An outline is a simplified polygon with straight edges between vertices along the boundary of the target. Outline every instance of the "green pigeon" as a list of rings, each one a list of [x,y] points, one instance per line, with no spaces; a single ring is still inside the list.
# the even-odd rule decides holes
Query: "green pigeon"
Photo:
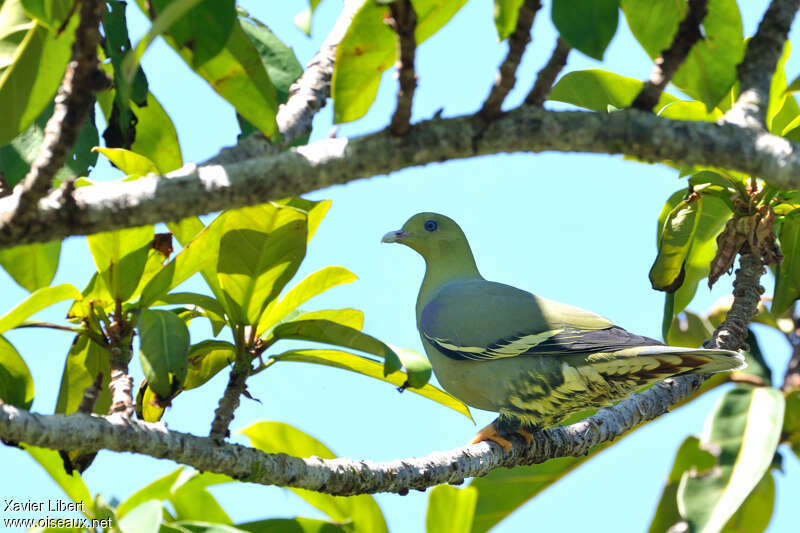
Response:
[[[405,244],[425,258],[426,270],[416,303],[417,326],[425,349],[437,379],[444,389],[470,406],[500,413],[496,421],[480,431],[473,442],[492,440],[510,451],[509,435],[517,433],[530,442],[531,431],[559,423],[570,414],[588,408],[606,406],[653,382],[680,374],[730,371],[745,367],[742,354],[730,350],[671,347],[650,338],[632,334],[603,317],[585,310],[539,297],[518,288],[484,279],[479,272],[466,237],[455,221],[440,214],[426,212],[412,216],[400,230],[387,233],[381,242]]]

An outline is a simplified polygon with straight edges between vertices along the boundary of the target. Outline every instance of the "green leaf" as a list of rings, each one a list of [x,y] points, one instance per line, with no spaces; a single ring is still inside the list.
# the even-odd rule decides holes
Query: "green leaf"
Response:
[[[188,366],[188,351],[190,342],[188,329],[183,321],[173,313],[168,311],[152,310],[143,310],[137,325],[140,337],[140,356],[142,366],[150,387],[160,396],[165,398],[171,396],[173,392],[179,388],[187,376]]]
[[[216,526],[225,525],[233,525],[233,522],[211,493],[204,488],[198,488],[191,490],[186,490],[188,484],[179,488],[172,496],[170,500],[175,510],[175,516],[176,520],[185,521],[189,520],[194,521],[200,521],[210,523]]]
[[[64,23],[71,14],[72,1],[68,0],[22,0],[23,7],[26,13],[30,18],[35,19],[47,25],[49,29],[56,30]]]
[[[158,501],[152,500],[143,503],[129,512],[123,517],[119,519],[116,525],[122,533],[158,533],[162,525],[163,505]]]
[[[33,122],[8,145],[0,147],[0,169],[3,173],[8,184],[12,187],[22,181],[39,153],[43,142],[46,123],[53,114],[54,105],[51,101]],[[53,179],[53,183],[60,183],[67,179],[75,178],[87,175],[91,166],[96,163],[97,155],[90,150],[98,144],[98,134],[97,129],[91,116],[87,116],[84,123],[79,132],[78,137],[63,165],[56,173]]]
[[[153,306],[164,305],[191,305],[203,310],[204,314],[211,322],[215,330],[215,335],[220,332],[215,328],[224,326],[224,310],[218,301],[211,297],[201,294],[184,292],[167,294],[162,298],[152,303]]]
[[[337,48],[335,65],[332,79],[331,94],[334,100],[334,123],[350,122],[364,116],[374,101],[382,74],[386,70],[395,63],[397,47],[396,34],[383,22],[390,8],[386,5],[380,5],[370,1],[364,3],[354,17],[344,37]],[[415,37],[418,45],[442,28],[467,0],[413,0],[412,4],[417,15]]]
[[[106,414],[111,404],[111,397],[108,387],[110,375],[110,352],[84,335],[76,335],[68,353],[64,366],[55,412],[61,414],[71,414],[77,411],[86,389],[93,385],[98,375],[103,373],[103,383],[100,389],[94,408],[94,413]]]
[[[118,518],[122,518],[128,513],[142,504],[151,500],[163,500],[167,499],[171,496],[173,486],[181,486],[185,481],[186,476],[183,466],[167,475],[152,482],[132,494],[118,505],[116,509],[116,514]]]
[[[318,228],[322,220],[326,215],[332,204],[331,200],[312,201],[299,197],[290,197],[273,202],[274,204],[288,206],[300,210],[306,213],[308,218],[307,226],[308,230],[307,242],[309,242]]]
[[[784,436],[784,440],[790,447],[797,457],[800,457],[800,393],[797,389],[784,392],[786,405],[784,421],[782,432]]]
[[[685,261],[689,252],[699,221],[704,199],[698,195],[693,201],[681,200],[676,207],[670,211],[661,229],[658,247],[658,254],[649,274],[650,281],[654,289],[669,292],[674,292],[683,284],[685,273]]]
[[[516,27],[519,10],[525,0],[494,0],[494,20],[498,35],[499,40],[505,40],[511,35]]]
[[[30,409],[34,396],[34,388],[33,379],[25,362],[11,343],[0,334],[0,398],[3,402],[26,410]]]
[[[221,290],[218,286],[214,267],[218,260],[219,254],[220,234],[222,227],[220,217],[207,227],[203,227],[200,222],[200,230],[189,242],[180,232],[181,228],[174,224],[168,225],[171,230],[178,229],[180,233],[173,233],[184,248],[146,284],[142,291],[139,303],[140,307],[148,307],[158,300],[165,298],[167,293],[197,272],[202,272],[218,301],[221,296]]]
[[[686,2],[674,2],[667,0],[620,0],[620,4],[629,26],[634,36],[651,58],[655,58],[671,46],[680,23],[685,17],[687,10]]]
[[[770,91],[766,117],[766,123],[769,131],[781,135],[797,126],[797,123],[793,123],[800,113],[800,109],[793,95],[787,90],[785,70],[785,66],[791,52],[791,43],[787,40],[783,46],[783,50],[771,79]]]
[[[602,60],[605,50],[616,32],[618,21],[618,14],[619,0],[553,0],[551,16],[553,22],[562,37],[574,48],[595,59]]]
[[[784,410],[784,399],[780,391],[767,387],[738,386],[728,392],[721,398],[707,420],[701,440],[701,447],[713,453],[717,461],[713,468],[702,471],[684,472],[678,491],[678,503],[681,514],[690,525],[692,531],[703,533],[721,530],[769,468],[780,439]]]
[[[266,305],[277,296],[286,284],[296,272],[305,255],[307,235],[306,214],[295,209],[268,204],[229,211],[224,215],[217,267],[217,277],[224,296],[223,304],[232,323],[256,325]]]
[[[679,315],[674,317],[671,327],[665,339],[666,343],[671,346],[686,347],[702,347],[704,341],[712,336],[714,328],[706,317],[698,315],[689,311],[684,311]]]
[[[292,350],[271,357],[278,361],[290,361],[317,364],[346,370],[387,382],[399,387],[404,385],[408,379],[403,372],[393,373],[387,376],[383,372],[383,366],[380,362],[350,353],[336,350]],[[469,408],[459,400],[431,384],[427,384],[419,388],[409,388],[408,390],[448,407],[472,419]]]
[[[80,299],[82,294],[73,286],[69,284],[61,284],[53,287],[45,287],[37,290],[30,294],[26,299],[0,318],[0,333],[10,330],[20,325],[31,316],[40,311],[54,304],[67,299]]]
[[[744,354],[747,365],[744,369],[738,370],[736,374],[744,374],[756,377],[761,379],[765,385],[772,385],[772,375],[771,370],[762,353],[756,336],[750,328],[745,342],[749,348]]]
[[[24,448],[41,467],[48,473],[52,480],[56,482],[73,502],[78,503],[82,502],[86,509],[85,516],[91,517],[94,507],[94,503],[89,490],[83,481],[79,473],[75,469],[71,474],[67,474],[64,468],[62,459],[58,451],[49,449],[35,447],[21,442],[20,446]]]
[[[258,53],[271,81],[275,88],[277,96],[279,102],[283,103],[288,100],[290,86],[303,74],[303,68],[292,49],[286,45],[272,33],[268,27],[256,19],[248,15],[248,18],[239,18],[242,29],[249,39]]]
[[[672,80],[676,86],[692,97],[703,102],[710,112],[726,96],[737,79],[736,66],[743,60],[745,45],[743,38],[741,18],[736,0],[708,0],[707,14],[703,21],[703,37],[694,45]],[[632,33],[653,60],[670,46],[680,24],[687,12],[687,3],[669,0],[620,0]]]
[[[372,496],[366,494],[355,496],[335,496],[307,490],[290,488],[290,490],[330,517],[333,521],[346,524],[351,523],[354,530],[379,533],[388,531],[380,509]],[[308,457],[315,456],[325,459],[331,459],[336,457],[326,446],[313,437],[283,422],[256,422],[240,432],[248,437],[252,446],[266,453],[284,453],[297,457]]]
[[[619,109],[629,107],[643,86],[643,82],[602,70],[594,69],[567,73],[556,83],[548,97],[549,100],[559,101],[600,112],[606,112],[609,104]],[[678,98],[663,92],[655,109],[657,111],[668,104],[678,102]]]
[[[772,473],[767,471],[722,530],[723,533],[760,533],[766,530],[772,518],[775,499],[775,485]]]
[[[336,524],[326,521],[301,517],[289,519],[287,518],[269,519],[239,524],[235,525],[238,529],[253,533],[344,533],[347,531]]]
[[[24,12],[21,0],[7,0],[0,5],[0,107],[4,110],[3,119],[0,123],[0,145],[7,144],[30,125],[50,103],[60,83],[71,55],[71,49],[78,17],[73,18],[61,35],[57,36],[42,23],[31,19]]]
[[[800,296],[800,215],[788,215],[784,220],[779,233],[779,239],[780,247],[784,257],[782,261],[777,268],[776,280],[771,311],[772,315],[776,317],[783,315]]]
[[[152,161],[157,168],[156,173],[163,175],[183,166],[182,154],[175,128],[169,116],[154,95],[148,92],[145,105],[141,107],[135,103],[131,102],[132,111],[136,118],[136,138],[131,146],[131,151],[146,157]]]
[[[712,468],[716,463],[714,456],[700,447],[700,441],[697,437],[689,436],[684,441],[677,451],[673,466],[666,483],[649,529],[647,533],[666,533],[675,524],[683,520],[680,514],[677,503],[677,493],[682,474],[693,469],[702,471]]]
[[[137,417],[147,422],[158,422],[164,415],[166,408],[162,406],[164,402],[159,397],[149,386],[147,379],[144,379],[140,382],[136,397],[135,410]],[[172,399],[173,395],[167,398]]]
[[[13,247],[0,250],[0,264],[17,283],[30,292],[50,285],[55,276],[58,267],[61,245],[61,241],[53,241],[46,243],[37,243]]]
[[[93,151],[101,153],[115,165],[129,176],[141,177],[151,173],[159,174],[158,168],[151,160],[146,157],[129,150],[121,148],[109,148],[95,147]]]
[[[235,0],[202,0],[198,3],[193,1],[194,7],[170,26],[167,32],[174,40],[178,47],[189,47],[193,53],[191,67],[195,69],[202,65],[222,51],[230,35],[236,20]],[[167,4],[178,3],[184,0],[152,0],[151,5],[159,14]]]
[[[89,235],[87,238],[93,258],[101,277],[113,298],[124,302],[129,299],[137,287],[144,270],[149,252],[151,248],[154,235],[153,225],[149,225]]]
[[[393,372],[400,370],[402,366],[399,356],[385,343],[354,328],[328,320],[320,319],[308,319],[304,318],[280,324],[273,329],[267,342],[271,344],[274,340],[287,339],[304,340],[329,344],[344,347],[379,356],[384,359],[384,375],[387,376]]]
[[[293,19],[295,25],[308,36],[310,36],[311,32],[312,15],[320,2],[320,0],[309,0],[309,7],[298,13]]]
[[[215,91],[232,105],[248,121],[255,126],[269,139],[277,135],[277,126],[275,120],[277,109],[277,98],[275,90],[256,50],[245,33],[238,21],[234,21],[230,34],[224,47],[215,55],[200,65],[196,65],[193,52],[188,46],[181,47],[171,35],[164,35],[165,41],[176,50],[185,62],[193,68],[198,75],[208,82]],[[136,0],[143,11],[147,13],[144,0]],[[145,39],[136,46],[136,53],[139,54],[142,43]],[[214,0],[203,0],[208,3]],[[174,1],[170,6],[178,4]],[[132,60],[130,68],[135,64]]]
[[[357,277],[344,267],[336,266],[328,266],[309,275],[290,290],[286,294],[280,301],[273,300],[267,307],[258,324],[257,334],[260,335],[272,327],[291,312],[310,299],[335,286],[356,281]]]
[[[102,280],[96,271],[83,291],[81,299],[76,300],[70,308],[67,314],[67,318],[74,322],[80,322],[82,319],[91,316],[91,308],[100,309],[108,313],[114,306],[111,296]]]
[[[718,108],[714,108],[709,112],[701,102],[693,101],[678,101],[666,105],[659,110],[658,116],[674,120],[703,121],[713,122],[719,120],[723,115],[722,111]]]
[[[446,531],[452,533],[467,533],[471,532],[478,491],[472,486],[461,489],[448,485],[439,485],[432,489],[429,496],[426,520],[426,532],[431,533]]]
[[[235,361],[237,352],[236,346],[226,341],[212,340],[205,340],[191,346],[188,355],[188,371],[186,379],[183,385],[183,390],[189,390],[201,386],[213,377],[220,371]]]

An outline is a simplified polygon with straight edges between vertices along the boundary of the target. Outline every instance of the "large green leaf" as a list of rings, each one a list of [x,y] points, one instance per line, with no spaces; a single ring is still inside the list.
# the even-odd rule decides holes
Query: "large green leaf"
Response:
[[[237,352],[236,346],[226,341],[212,340],[205,340],[190,347],[188,355],[188,373],[182,388],[188,390],[201,386],[213,377],[220,371],[235,361]]]
[[[47,122],[53,113],[54,107],[52,101],[30,125],[7,145],[0,147],[0,170],[4,175],[7,183],[12,187],[20,182],[28,172],[32,163],[39,154],[44,138],[44,130]],[[91,166],[96,163],[97,155],[90,149],[98,144],[98,133],[92,117],[87,116],[75,142],[62,167],[56,173],[53,179],[56,184],[65,180],[87,175]]]
[[[551,16],[554,24],[562,37],[574,48],[598,60],[602,60],[604,52],[616,32],[618,21],[618,9],[620,0],[553,0]]]
[[[61,245],[61,241],[52,241],[47,243],[37,243],[13,247],[0,250],[0,264],[19,285],[31,292],[43,287],[49,286],[55,276],[58,267]]]
[[[683,520],[678,509],[677,494],[680,481],[684,473],[693,469],[703,471],[712,468],[716,463],[714,456],[700,447],[700,441],[697,437],[691,436],[686,438],[677,451],[671,472],[668,477],[649,529],[647,533],[666,533],[675,524]]]
[[[321,319],[306,319],[300,319],[280,324],[273,329],[268,341],[284,339],[304,340],[330,344],[344,347],[379,356],[384,359],[384,376],[401,369],[402,365],[399,355],[383,342],[354,328],[333,321]]]
[[[494,0],[494,19],[499,39],[504,40],[509,37],[516,27],[519,10],[525,0]]]
[[[174,40],[177,46],[190,48],[193,53],[191,66],[196,69],[221,52],[232,31],[236,19],[235,0],[202,0],[198,2],[192,2],[196,5],[170,26],[167,32]],[[186,0],[151,0],[151,4],[155,11],[160,13],[169,3],[178,3]]]
[[[152,500],[163,500],[167,499],[171,496],[173,486],[180,486],[185,480],[184,468],[182,467],[169,474],[154,481],[130,495],[130,496],[119,504],[116,509],[116,514],[118,518],[122,518],[129,512],[143,503]]]
[[[676,207],[669,212],[661,228],[658,246],[658,254],[649,274],[650,281],[654,289],[669,292],[674,292],[683,284],[685,273],[685,263],[699,222],[704,200],[700,195],[692,200],[681,200]]]
[[[63,32],[59,36],[40,21],[30,19],[24,11],[21,0],[5,0],[0,6],[0,106],[3,110],[3,119],[0,123],[0,145],[7,144],[30,125],[42,112],[51,101],[61,80],[70,57],[77,17],[73,17]]]
[[[153,226],[142,226],[126,229],[94,234],[87,237],[92,256],[102,279],[113,298],[124,302],[131,296],[138,285],[146,264],[148,253],[151,248],[154,235]]]
[[[477,490],[471,486],[462,489],[448,485],[439,485],[432,489],[429,496],[426,520],[426,533],[436,533],[446,531],[452,533],[467,533],[471,532],[477,497]]]
[[[152,500],[143,503],[129,512],[123,517],[119,519],[116,525],[122,533],[159,533],[162,526],[162,517],[164,512],[163,505],[158,501]]]
[[[282,103],[287,102],[289,95],[289,87],[303,74],[303,69],[292,49],[286,45],[273,34],[268,27],[248,14],[246,18],[239,18],[242,28],[252,43],[259,55],[276,90],[278,101]]]
[[[140,354],[142,366],[150,387],[160,396],[166,398],[179,388],[187,376],[188,366],[189,332],[184,322],[172,312],[156,310],[143,310],[137,323],[140,339]]]
[[[0,334],[18,326],[34,314],[54,304],[67,299],[79,299],[82,297],[79,291],[73,286],[69,284],[62,284],[52,287],[45,287],[37,290],[30,294],[26,299],[0,318]]]
[[[643,86],[643,82],[599,69],[569,72],[557,82],[548,96],[549,100],[559,101],[600,112],[606,112],[609,105],[618,108],[629,107]],[[678,102],[678,98],[663,92],[655,109],[657,111],[668,104]]]
[[[777,269],[776,281],[771,309],[773,316],[782,316],[800,295],[800,215],[790,215],[785,218],[780,230],[779,237],[780,246],[784,257]]]
[[[182,292],[166,294],[163,298],[153,302],[152,306],[161,305],[191,305],[202,310],[204,316],[210,320],[216,336],[224,325],[224,310],[219,302],[214,298],[201,294]]]
[[[381,511],[372,496],[366,494],[355,496],[335,496],[307,490],[290,488],[290,490],[324,513],[336,522],[344,524],[351,523],[354,530],[379,533],[388,531]],[[336,457],[324,444],[296,428],[285,423],[264,421],[255,423],[240,431],[249,438],[252,446],[266,453],[284,453],[298,457],[309,457],[314,456],[326,459],[332,459]]]
[[[26,364],[12,344],[0,334],[0,400],[6,403],[26,410],[30,408],[34,397],[34,388],[33,379]]]
[[[784,412],[784,398],[780,391],[769,387],[738,386],[728,392],[721,398],[707,420],[701,440],[701,447],[713,453],[716,459],[714,467],[706,470],[685,472],[681,479],[677,496],[680,513],[694,531],[700,533],[720,531],[764,475],[772,462],[780,438]]]
[[[309,275],[288,291],[284,297],[278,301],[273,299],[269,304],[259,322],[257,334],[260,335],[307,301],[317,295],[335,286],[356,281],[357,277],[344,267],[336,266],[328,266]]]
[[[141,177],[151,173],[159,174],[159,171],[154,162],[147,157],[129,150],[121,148],[109,148],[95,147],[93,151],[103,154],[113,164],[127,174],[127,177]]]
[[[49,475],[53,481],[57,483],[71,500],[76,503],[82,503],[83,508],[85,508],[84,515],[91,518],[94,507],[94,503],[89,490],[77,470],[73,470],[71,474],[67,473],[64,468],[62,459],[58,451],[49,449],[35,447],[27,444],[22,443],[20,444],[40,465]]]
[[[275,118],[277,110],[277,98],[275,90],[255,48],[237,20],[233,24],[230,34],[223,48],[212,57],[198,65],[195,59],[195,55],[189,46],[182,46],[170,35],[164,35],[166,42],[175,49],[186,63],[194,68],[195,72],[210,84],[213,90],[235,107],[236,111],[270,139],[278,133]],[[147,13],[144,0],[136,0],[140,7]],[[212,4],[214,0],[206,0],[204,1]]]
[[[387,5],[369,1],[364,3],[354,17],[344,37],[337,48],[335,66],[332,78],[331,94],[334,100],[334,122],[339,123],[352,121],[362,117],[368,110],[374,101],[382,74],[386,70],[395,63],[397,48],[397,39],[395,33],[383,22],[390,10]],[[415,36],[418,45],[444,26],[467,0],[412,0],[412,4],[417,16]]]
[[[347,352],[336,350],[292,350],[273,356],[273,360],[282,361],[290,361],[317,364],[343,369],[390,383],[396,386],[404,386],[408,377],[400,372],[388,375],[384,375],[381,363],[370,359]],[[417,388],[409,388],[408,390],[448,407],[472,419],[469,409],[464,403],[438,388],[430,384]]]
[[[194,236],[192,240],[181,242],[183,249],[149,281],[142,291],[139,303],[141,307],[148,307],[158,300],[162,299],[172,289],[197,272],[209,273],[214,271],[214,267],[218,260],[219,252],[219,236],[222,227],[218,220],[206,227],[201,229],[200,233]],[[217,290],[216,277],[210,275],[206,279],[210,278]],[[176,226],[170,224],[171,228]]]
[[[761,533],[766,530],[772,518],[775,499],[775,485],[772,472],[768,470],[740,506],[736,512],[726,524],[722,531],[724,533]]]
[[[790,447],[797,457],[800,458],[800,391],[796,390],[790,390],[785,392],[785,399],[786,405],[783,430],[784,440]]]
[[[110,352],[84,335],[76,335],[68,353],[64,367],[55,412],[61,414],[71,414],[77,411],[86,389],[93,385],[99,374],[103,373],[103,381],[94,408],[95,413],[106,414],[111,404],[111,397],[108,387],[110,375]]]
[[[269,204],[264,204],[226,212],[222,224],[217,271],[217,277],[225,298],[223,304],[232,323],[256,325],[266,305],[275,298],[295,273],[305,255],[307,235],[306,214],[296,209]]]
[[[673,78],[673,83],[687,94],[703,102],[709,110],[713,109],[729,91],[736,80],[736,66],[742,61],[745,46],[743,38],[741,19],[736,0],[708,0],[707,14],[703,21],[703,37],[693,47]],[[686,3],[669,0],[620,0],[632,32],[648,54],[654,59],[670,46],[680,22],[685,16],[688,8]]]
[[[791,124],[800,114],[800,107],[791,92],[787,91],[785,67],[791,52],[791,42],[787,40],[784,45],[782,54],[777,64],[771,80],[769,100],[766,117],[766,123],[769,131],[781,135],[797,126],[798,123]]]

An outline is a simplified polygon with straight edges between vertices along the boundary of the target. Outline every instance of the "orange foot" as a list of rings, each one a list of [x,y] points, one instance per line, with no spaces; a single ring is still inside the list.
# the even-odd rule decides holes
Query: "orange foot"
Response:
[[[497,432],[496,420],[480,430],[471,443],[474,444],[485,441],[492,441],[500,445],[507,453],[511,451],[512,447],[512,443],[503,437]],[[533,437],[533,436],[529,431],[519,430],[516,433],[521,436],[525,441],[529,445]]]

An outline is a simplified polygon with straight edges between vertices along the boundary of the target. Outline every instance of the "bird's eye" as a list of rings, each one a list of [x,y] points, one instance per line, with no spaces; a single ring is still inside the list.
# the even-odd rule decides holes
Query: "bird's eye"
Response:
[[[424,227],[426,231],[432,232],[436,230],[438,226],[436,222],[433,220],[429,220],[425,222]]]

